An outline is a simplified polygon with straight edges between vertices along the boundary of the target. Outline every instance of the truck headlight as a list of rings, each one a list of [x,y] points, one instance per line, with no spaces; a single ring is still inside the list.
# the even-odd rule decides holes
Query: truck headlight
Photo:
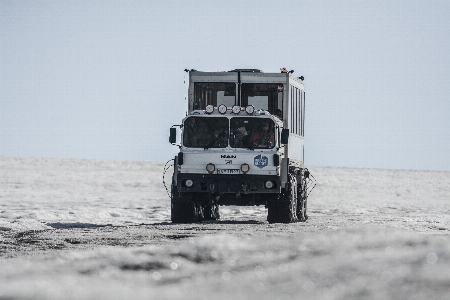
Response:
[[[192,181],[194,180],[189,179],[188,178],[185,182],[186,187],[192,187],[194,182]]]
[[[274,183],[271,181],[266,181],[265,184],[266,189],[272,189],[274,187]]]
[[[215,165],[211,163],[210,163],[206,165],[206,170],[209,171],[207,172],[211,174],[212,173],[215,171]]]
[[[250,170],[250,166],[248,164],[244,163],[245,164],[242,164],[240,168],[241,170],[244,174],[248,172]]]

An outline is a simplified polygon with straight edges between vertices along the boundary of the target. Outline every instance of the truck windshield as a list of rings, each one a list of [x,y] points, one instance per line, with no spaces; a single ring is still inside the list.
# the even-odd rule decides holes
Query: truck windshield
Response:
[[[267,118],[233,117],[230,122],[230,146],[234,148],[248,148],[252,149],[261,148],[273,148],[275,144],[274,123],[271,119]]]
[[[193,116],[186,119],[184,123],[183,134],[183,143],[185,147],[204,148],[223,148],[228,146],[229,132],[229,127],[228,118],[224,117],[205,117]]]

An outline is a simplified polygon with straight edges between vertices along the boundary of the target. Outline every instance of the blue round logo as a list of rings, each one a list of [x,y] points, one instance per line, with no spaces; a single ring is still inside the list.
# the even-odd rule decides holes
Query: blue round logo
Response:
[[[268,165],[268,157],[259,155],[254,158],[254,165],[261,169]]]

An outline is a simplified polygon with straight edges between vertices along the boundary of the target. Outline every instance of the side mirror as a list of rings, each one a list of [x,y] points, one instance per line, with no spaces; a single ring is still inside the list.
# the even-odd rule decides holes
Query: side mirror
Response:
[[[288,144],[289,136],[289,129],[282,129],[281,136],[281,144]]]
[[[176,134],[177,136],[176,128],[172,128],[174,127],[170,128],[170,132],[169,141],[171,144],[175,144],[176,142]]]

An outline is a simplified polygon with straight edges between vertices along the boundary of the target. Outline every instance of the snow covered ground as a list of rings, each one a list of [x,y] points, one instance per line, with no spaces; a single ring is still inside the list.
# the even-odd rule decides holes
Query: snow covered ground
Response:
[[[267,224],[265,207],[221,207],[221,221],[192,224],[171,224],[169,198],[162,183],[164,163],[148,162],[21,158],[0,157],[0,299],[287,299],[448,299],[450,292],[450,172],[331,168],[309,168],[318,182],[309,199],[309,219],[306,223],[286,224]]]

